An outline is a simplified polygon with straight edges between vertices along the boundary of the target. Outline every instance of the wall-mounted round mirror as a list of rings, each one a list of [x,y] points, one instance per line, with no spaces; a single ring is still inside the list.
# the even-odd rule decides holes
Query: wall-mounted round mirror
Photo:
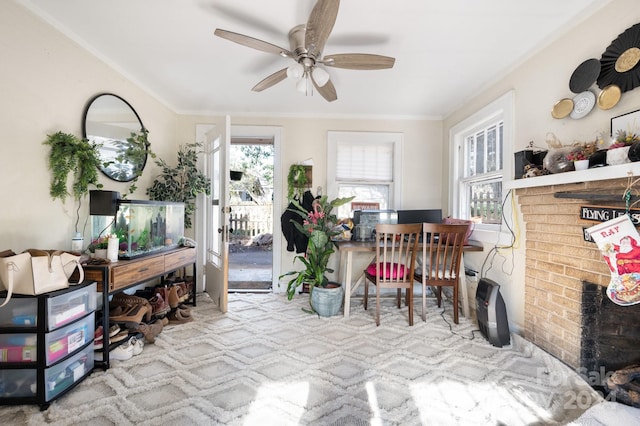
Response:
[[[101,168],[102,172],[111,179],[122,182],[127,182],[131,181],[141,174],[145,166],[147,158],[148,144],[146,136],[147,132],[142,123],[137,113],[129,103],[119,96],[107,92],[96,96],[90,100],[84,112],[83,127],[84,137],[90,141],[100,145],[99,152],[103,164]]]

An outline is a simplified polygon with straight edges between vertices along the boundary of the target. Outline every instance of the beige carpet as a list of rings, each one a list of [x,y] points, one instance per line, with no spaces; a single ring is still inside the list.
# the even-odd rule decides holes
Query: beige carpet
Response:
[[[475,326],[465,319],[451,331],[444,318],[451,319],[450,312],[443,314],[431,304],[427,324],[417,318],[415,327],[408,326],[405,308],[399,312],[390,300],[384,302],[380,328],[375,326],[372,308],[366,313],[358,300],[352,305],[351,318],[335,317],[326,319],[304,313],[301,308],[307,305],[308,297],[303,294],[290,303],[283,295],[261,294],[231,294],[229,300],[229,313],[221,315],[206,295],[199,295],[193,323],[166,327],[153,345],[146,345],[143,353],[127,361],[113,361],[109,371],[97,370],[76,388],[42,412],[35,406],[0,407],[0,424],[114,425],[370,425],[503,425],[563,424],[575,419],[590,406],[602,401],[580,377],[559,361],[515,335],[509,347],[495,348],[478,333],[470,340]]]

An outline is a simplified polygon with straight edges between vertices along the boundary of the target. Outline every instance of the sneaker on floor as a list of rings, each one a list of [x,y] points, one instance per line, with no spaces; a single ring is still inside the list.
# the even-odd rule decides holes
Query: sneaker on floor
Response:
[[[132,352],[133,356],[139,355],[143,350],[144,346],[144,342],[140,339],[139,339],[134,336],[130,338],[128,343],[133,347]]]
[[[110,361],[115,360],[123,360],[121,361],[127,360],[133,357],[133,346],[129,342],[125,342],[115,348],[109,352],[109,357]]]

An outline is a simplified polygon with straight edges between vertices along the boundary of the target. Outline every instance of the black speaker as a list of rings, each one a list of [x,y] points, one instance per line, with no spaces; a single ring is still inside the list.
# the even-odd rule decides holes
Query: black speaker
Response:
[[[90,215],[109,216],[115,216],[118,208],[117,203],[120,198],[120,193],[115,191],[90,190]]]
[[[476,310],[479,327],[482,334],[492,345],[499,347],[510,344],[510,335],[505,304],[499,290],[500,285],[489,279],[483,278],[479,281],[476,293]]]

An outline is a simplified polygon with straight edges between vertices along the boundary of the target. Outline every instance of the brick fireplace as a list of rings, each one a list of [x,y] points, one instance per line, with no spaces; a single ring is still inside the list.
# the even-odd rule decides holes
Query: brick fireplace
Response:
[[[610,281],[610,273],[595,243],[587,242],[583,240],[583,228],[597,223],[580,219],[580,206],[590,204],[623,207],[622,195],[628,179],[609,180],[518,189],[516,193],[526,228],[525,316],[524,332],[526,338],[576,369],[585,367],[581,358],[583,334],[582,310],[583,281],[605,287]],[[609,193],[614,195],[613,200],[595,202],[577,198],[555,198],[554,193],[567,191],[585,193]]]

